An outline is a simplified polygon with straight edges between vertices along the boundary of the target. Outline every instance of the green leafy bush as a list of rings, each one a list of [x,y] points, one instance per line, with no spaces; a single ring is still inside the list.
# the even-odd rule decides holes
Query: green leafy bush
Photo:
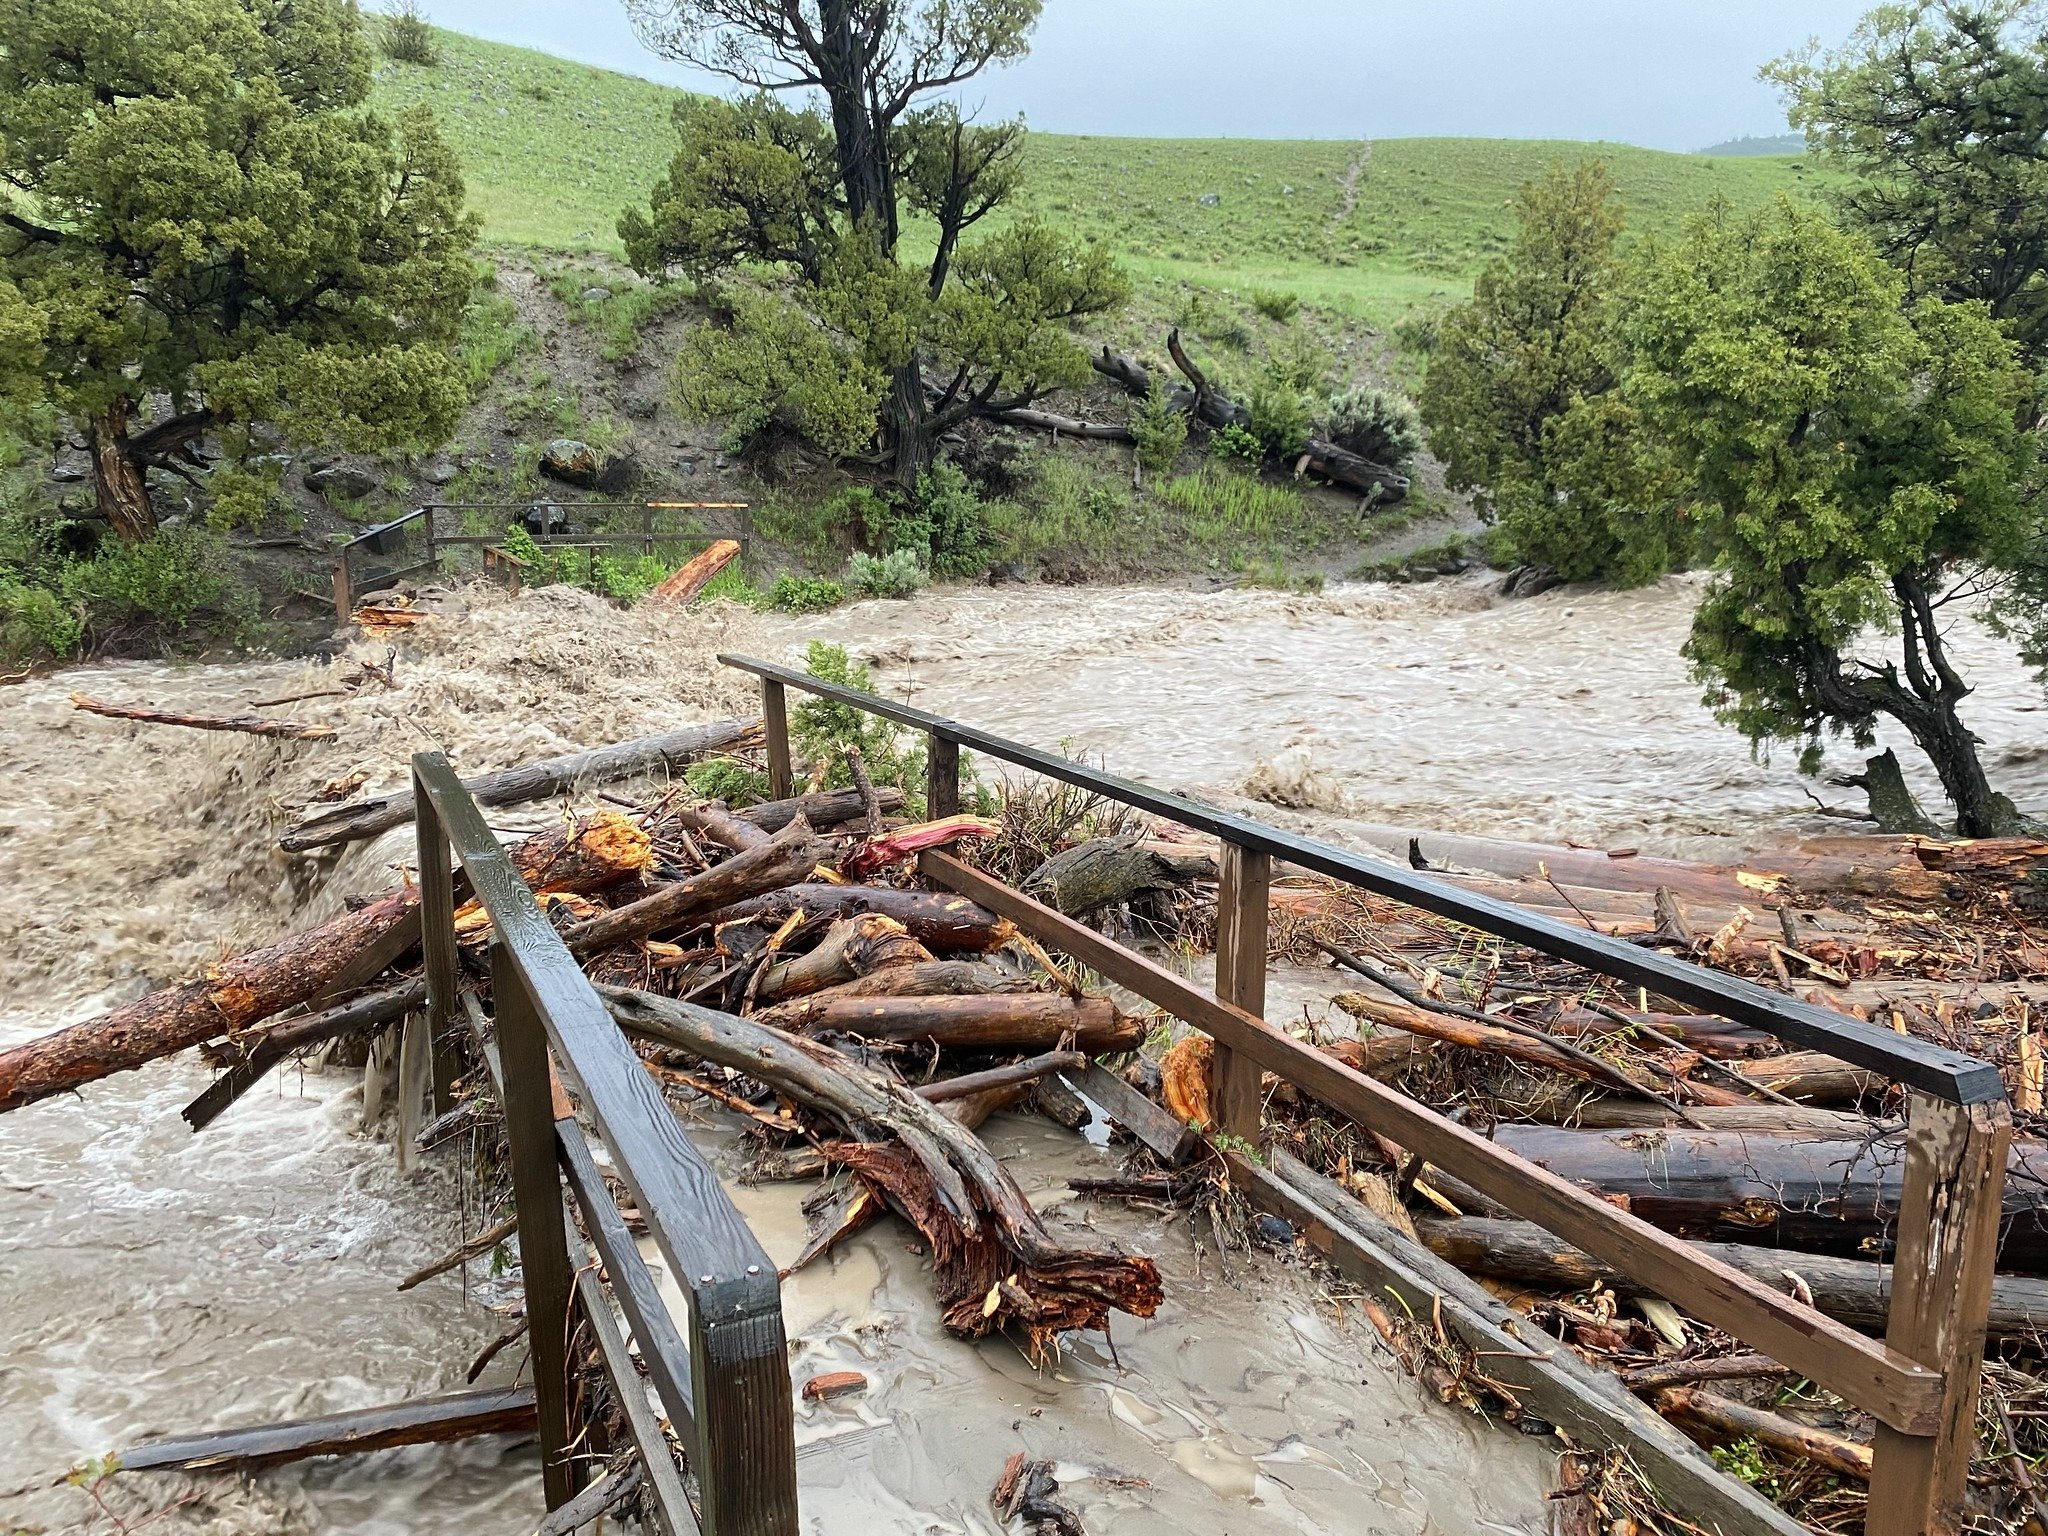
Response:
[[[1439,343],[1442,323],[1442,312],[1438,310],[1415,310],[1404,316],[1393,328],[1394,338],[1399,346],[1408,352],[1426,357],[1434,353]]]
[[[1301,301],[1296,295],[1282,291],[1259,288],[1252,291],[1251,300],[1256,311],[1269,320],[1279,323],[1291,322],[1300,313]]]
[[[1129,423],[1139,464],[1146,471],[1156,475],[1168,472],[1176,462],[1185,444],[1189,426],[1188,413],[1169,407],[1166,393],[1155,385],[1133,410]]]
[[[440,63],[440,49],[434,30],[416,0],[392,0],[385,10],[379,41],[380,50],[391,59],[424,67],[434,67]]]
[[[827,699],[807,697],[791,712],[791,739],[796,753],[816,770],[823,766],[823,786],[829,790],[853,787],[846,753],[850,746],[859,746],[872,783],[902,789],[912,815],[922,815],[927,789],[926,751],[921,737],[862,710]],[[865,692],[875,691],[870,668],[852,662],[843,647],[814,641],[807,647],[806,670],[814,677]]]
[[[203,614],[226,619],[237,633],[255,623],[257,593],[239,583],[232,555],[220,536],[202,527],[183,525],[165,529],[147,542],[131,545],[112,541],[91,559],[66,565],[61,582],[63,596],[86,609],[94,629],[137,623],[155,623],[183,629]]]
[[[588,567],[592,589],[603,595],[630,606],[672,574],[675,567],[657,555],[641,554],[617,554],[600,552]]]
[[[850,558],[845,586],[859,596],[873,598],[906,599],[928,584],[927,574],[914,553],[908,549],[899,549],[878,558],[858,551]]]
[[[1249,428],[1234,423],[1216,430],[1211,436],[1209,448],[1212,457],[1225,462],[1241,462],[1255,467],[1263,463],[1265,456],[1264,444],[1258,435]]]
[[[931,464],[920,478],[915,499],[916,524],[922,527],[926,562],[933,573],[940,576],[978,576],[988,565],[990,539],[983,502],[963,471],[950,461],[938,460]]]
[[[795,614],[807,614],[826,611],[838,606],[845,601],[845,591],[840,583],[826,579],[801,578],[786,572],[778,577],[768,596],[768,605],[778,611]]]
[[[1289,459],[1300,453],[1312,434],[1315,407],[1308,394],[1289,378],[1280,377],[1269,371],[1254,384],[1247,401],[1250,431],[1268,455]]]
[[[1417,405],[1403,394],[1373,386],[1359,386],[1331,398],[1324,414],[1323,432],[1333,443],[1378,465],[1401,468],[1411,461],[1422,445],[1422,425]]]
[[[747,607],[760,608],[766,603],[765,597],[753,583],[737,561],[725,566],[705,585],[699,595],[699,602],[717,599],[733,602]]]
[[[25,583],[0,570],[0,664],[12,666],[69,656],[82,638],[85,624],[77,611],[65,603],[61,596],[48,588]]]
[[[690,765],[685,771],[684,778],[692,793],[704,798],[723,801],[730,806],[742,806],[767,801],[770,793],[768,776],[733,757],[714,757]]]

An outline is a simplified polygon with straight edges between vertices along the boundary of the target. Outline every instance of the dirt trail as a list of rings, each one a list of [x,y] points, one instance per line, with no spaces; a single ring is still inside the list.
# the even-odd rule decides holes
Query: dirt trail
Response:
[[[1361,141],[1338,180],[1342,196],[1340,207],[1331,220],[1332,228],[1343,225],[1355,211],[1359,195],[1359,184],[1369,165],[1373,154],[1372,140],[1366,139]]]

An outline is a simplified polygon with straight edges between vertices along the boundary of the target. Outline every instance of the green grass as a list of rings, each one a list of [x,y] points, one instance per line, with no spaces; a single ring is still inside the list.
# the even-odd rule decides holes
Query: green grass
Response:
[[[1509,239],[1514,191],[1553,161],[1593,153],[1607,158],[1636,231],[1667,232],[1716,193],[1748,207],[1787,191],[1798,196],[1813,180],[1798,157],[1682,155],[1615,144],[1443,138],[1354,142],[1143,139],[1034,134],[1028,144],[1026,190],[1019,206],[1118,249],[1140,285],[1198,284],[1277,304],[1279,295],[1380,326],[1463,295],[1478,267]],[[615,222],[624,206],[642,201],[668,164],[673,87],[443,31],[441,64],[430,68],[385,61],[376,74],[379,106],[432,105],[467,169],[472,205],[483,215],[488,239],[558,249],[619,250]],[[1355,170],[1355,199],[1347,212],[1346,177]]]

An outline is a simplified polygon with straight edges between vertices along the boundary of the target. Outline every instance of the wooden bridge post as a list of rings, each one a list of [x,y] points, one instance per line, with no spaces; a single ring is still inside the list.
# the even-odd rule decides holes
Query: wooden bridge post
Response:
[[[435,1114],[445,1114],[455,1107],[454,1090],[462,1071],[455,1017],[459,964],[454,928],[454,883],[449,846],[438,813],[416,773],[413,780],[420,901],[421,938],[427,994],[426,1014],[431,1044],[431,1072]]]
[[[1939,1422],[1932,1436],[1908,1436],[1879,1422],[1875,1436],[1866,1536],[1947,1536],[1961,1529],[1967,1473],[1976,1444],[1975,1422],[2011,1128],[2010,1106],[2003,1100],[1961,1106],[1916,1091],[1911,1093],[1903,1192],[1898,1215],[1886,1343],[1891,1349],[1944,1376]]]
[[[960,810],[960,756],[958,743],[933,732],[928,734],[928,772],[927,813],[930,819],[936,820],[958,815]]]
[[[492,990],[517,1217],[521,1270],[525,1292],[545,1497],[549,1510],[560,1508],[576,1495],[580,1482],[573,1462],[567,1374],[568,1304],[574,1279],[562,1217],[563,1199],[557,1163],[556,1117],[546,1030],[510,952],[495,942],[492,946]]]
[[[766,748],[771,799],[785,799],[793,796],[793,782],[788,729],[785,686],[779,681],[763,679],[761,683],[762,712],[766,738]]]
[[[1222,848],[1218,912],[1215,991],[1218,998],[1256,1017],[1263,1017],[1266,991],[1266,960],[1271,864],[1270,855],[1225,841]],[[1260,1140],[1262,1115],[1261,1069],[1257,1063],[1220,1044],[1214,1046],[1210,1087],[1216,1129],[1257,1147]]]

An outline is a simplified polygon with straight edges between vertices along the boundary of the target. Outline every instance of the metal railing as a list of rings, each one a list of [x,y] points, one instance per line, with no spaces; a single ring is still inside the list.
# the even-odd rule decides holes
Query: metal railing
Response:
[[[777,1270],[655,1085],[443,756],[426,752],[413,759],[424,953],[436,1101],[445,1110],[461,1067],[457,1014],[466,1004],[455,932],[456,861],[491,922],[491,986],[496,1036],[478,1042],[499,1091],[510,1151],[547,1504],[558,1510],[577,1494],[588,1459],[571,1416],[570,1293],[577,1295],[643,1463],[655,1515],[672,1536],[795,1536],[798,1527],[792,1395]],[[605,1182],[565,1087],[573,1089],[689,1305],[686,1325],[679,1330]],[[611,1308],[616,1301],[697,1485],[694,1510]]]
[[[957,812],[962,747],[1216,836],[1221,844],[1216,984],[1212,995],[1087,927],[940,853],[923,855],[923,872],[1209,1035],[1215,1044],[1211,1086],[1219,1130],[1257,1146],[1262,1132],[1261,1072],[1271,1071],[1322,1103],[1394,1142],[1873,1415],[1877,1419],[1868,1536],[1915,1536],[1960,1528],[2012,1123],[2003,1085],[1992,1065],[1444,882],[1185,799],[931,713],[752,658],[722,655],[721,662],[760,678],[772,796],[792,793],[786,691],[793,687],[926,733],[932,816]],[[1854,1064],[1907,1085],[1909,1105],[1903,1193],[1895,1227],[1892,1298],[1885,1342],[1878,1343],[1506,1150],[1264,1022],[1269,885],[1276,860],[1413,906]]]
[[[426,503],[387,523],[366,530],[339,547],[332,576],[337,622],[347,623],[357,595],[422,573],[440,573],[447,554],[469,548],[488,553],[505,543],[506,532],[463,533],[470,513],[522,514],[537,508],[581,517],[593,526],[580,530],[543,530],[530,535],[542,549],[582,549],[593,561],[602,549],[628,549],[651,555],[663,548],[699,547],[724,538],[740,543],[743,560],[752,543],[751,505],[743,502],[558,502],[538,497],[518,502]],[[706,520],[704,513],[723,515]]]

